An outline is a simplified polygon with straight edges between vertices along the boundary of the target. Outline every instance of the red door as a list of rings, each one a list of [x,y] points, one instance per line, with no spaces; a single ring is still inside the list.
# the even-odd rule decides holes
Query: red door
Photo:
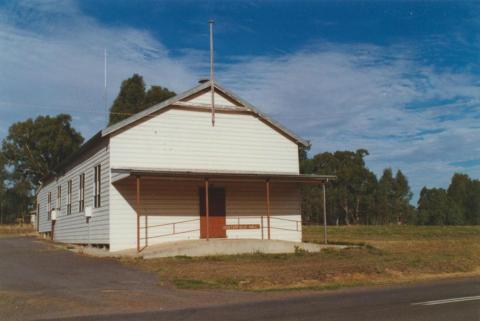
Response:
[[[226,231],[224,227],[226,223],[226,213],[225,188],[211,187],[209,189],[209,216],[208,223],[209,229],[208,233],[210,238],[226,238]],[[205,204],[205,188],[200,188],[199,191],[200,224],[200,238],[207,238],[207,224]]]

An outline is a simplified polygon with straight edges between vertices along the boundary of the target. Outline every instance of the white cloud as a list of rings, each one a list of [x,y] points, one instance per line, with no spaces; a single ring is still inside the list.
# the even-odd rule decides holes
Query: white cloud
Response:
[[[147,84],[159,83],[174,90],[182,90],[195,84],[198,63],[195,56],[178,59],[171,58],[167,49],[147,32],[128,28],[107,28],[100,25],[90,18],[81,14],[72,2],[32,2],[26,1],[0,12],[0,63],[2,67],[0,81],[0,127],[7,127],[12,120],[34,114],[66,112],[74,115],[76,125],[87,136],[104,126],[103,88],[104,84],[104,48],[108,49],[108,84],[110,101],[117,92],[121,81],[135,73],[143,75]],[[28,28],[22,26],[23,19],[29,19]],[[16,110],[18,114],[13,116],[12,110]],[[84,111],[98,111],[92,114]],[[188,59],[190,66],[184,62]]]
[[[441,72],[414,62],[412,48],[381,48],[369,46],[336,46],[328,44],[293,54],[276,58],[266,57],[251,57],[231,66],[225,67],[223,80],[251,101],[304,137],[311,140],[313,153],[324,151],[367,149],[371,152],[366,162],[378,175],[386,167],[401,168],[410,178],[414,190],[418,192],[422,186],[446,186],[453,172],[465,170],[460,167],[455,167],[447,164],[480,155],[480,129],[472,114],[480,114],[480,92],[474,76],[466,73]],[[408,105],[427,103],[428,107],[406,108]],[[471,175],[478,177],[479,170],[469,169]]]
[[[270,57],[237,57],[235,63],[224,65],[219,64],[217,74],[221,82],[313,143],[312,152],[367,148],[371,153],[367,160],[368,165],[378,174],[386,167],[401,168],[408,176],[416,193],[423,186],[446,186],[453,172],[465,169],[448,164],[457,161],[479,158],[480,152],[478,119],[470,117],[475,113],[479,115],[480,93],[476,79],[467,72],[439,71],[416,61],[415,47],[404,44],[388,48],[365,45],[343,45],[322,43],[296,53]],[[148,84],[161,84],[177,91],[183,91],[194,85],[204,70],[208,61],[206,52],[185,48],[181,57],[172,57],[164,46],[147,32],[131,28],[107,27],[82,14],[72,2],[43,1],[39,2],[24,1],[0,10],[0,136],[4,135],[10,122],[43,113],[70,112],[74,117],[74,124],[87,137],[104,125],[103,104],[103,48],[109,49],[109,97],[115,96],[121,81],[135,72],[142,74]],[[439,101],[439,106],[427,108],[404,108],[408,105]],[[479,166],[467,170],[471,176],[480,177]]]

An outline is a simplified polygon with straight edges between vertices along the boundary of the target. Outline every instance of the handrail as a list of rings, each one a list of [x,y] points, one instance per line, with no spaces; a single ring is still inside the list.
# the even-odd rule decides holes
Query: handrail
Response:
[[[149,236],[145,237],[141,237],[140,240],[146,240],[156,238],[181,234],[198,231],[201,229],[193,229],[184,231],[180,231],[180,232],[176,231],[176,225],[195,221],[200,221],[200,218],[194,218],[196,219],[192,219],[174,222],[161,224],[151,225],[147,225],[139,228],[147,230],[149,228],[159,227],[172,226],[172,232],[170,233],[158,235]]]
[[[194,229],[192,230],[188,230],[179,232],[175,232],[171,233],[158,235],[152,236],[150,236],[146,238],[144,237],[140,238],[141,240],[157,238],[162,237],[175,235],[187,233],[192,232],[199,231],[199,229]]]
[[[176,227],[180,224],[192,222],[196,221],[200,221],[200,217],[196,218],[168,223],[150,225],[139,227],[145,230],[152,228],[159,227],[164,227],[171,226],[172,228],[171,234],[169,233],[144,237],[141,237],[140,240],[146,240],[156,238],[169,236],[181,234],[198,231],[200,230],[200,228],[187,230],[183,231],[177,231]],[[295,223],[295,228],[281,227],[273,225],[270,226],[271,229],[290,231],[300,231],[301,221],[297,220],[278,217],[274,216],[270,216],[270,220],[275,220],[288,222]],[[264,218],[267,218],[267,216],[244,215],[240,216],[226,216],[226,219],[236,219],[239,225],[241,223],[241,219],[258,219],[263,221]],[[262,226],[262,230],[266,229]]]
[[[300,222],[299,220],[289,219],[278,217],[274,216],[270,216],[270,219],[274,219],[286,221],[295,222]]]
[[[283,230],[290,231],[299,231],[299,226],[301,226],[301,221],[292,219],[280,218],[281,217],[270,216],[271,221],[273,219],[290,222],[295,223],[295,228],[288,228],[282,227],[270,226],[271,229]],[[240,220],[241,218],[250,219],[255,218],[262,219],[267,217],[265,216],[253,216],[247,215],[245,216],[226,216],[226,218],[236,219],[239,225],[240,224]]]
[[[198,217],[197,219],[193,219],[181,221],[179,221],[171,223],[167,223],[154,225],[150,225],[142,227],[139,227],[142,229],[154,227],[166,226],[168,225],[184,223],[189,222],[201,220]]]

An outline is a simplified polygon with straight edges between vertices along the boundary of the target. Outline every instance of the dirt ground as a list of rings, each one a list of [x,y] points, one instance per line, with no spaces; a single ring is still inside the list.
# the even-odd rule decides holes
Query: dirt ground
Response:
[[[329,238],[332,242],[362,245],[344,250],[328,250],[321,253],[308,253],[302,252],[286,255],[265,255],[261,254],[196,258],[179,257],[150,260],[134,260],[91,257],[70,252],[52,243],[29,236],[17,236],[12,233],[0,235],[0,320],[10,321],[68,317],[69,316],[156,311],[179,308],[206,306],[309,295],[310,291],[365,285],[405,282],[448,277],[480,275],[480,227],[349,227],[329,228]],[[315,243],[322,241],[322,227],[306,227],[304,231],[304,239]],[[290,291],[270,291],[282,289]]]
[[[187,289],[203,289],[212,288],[259,291],[308,289],[319,290],[346,287],[415,281],[451,277],[480,275],[480,227],[429,227],[407,226],[350,226],[350,227],[329,227],[329,238],[332,243],[350,244],[357,246],[342,250],[325,250],[320,253],[273,254],[269,255],[261,254],[196,258],[182,257],[166,258],[150,260],[125,260],[126,264],[157,273],[164,283]],[[304,241],[323,242],[323,228],[316,226],[304,227]]]

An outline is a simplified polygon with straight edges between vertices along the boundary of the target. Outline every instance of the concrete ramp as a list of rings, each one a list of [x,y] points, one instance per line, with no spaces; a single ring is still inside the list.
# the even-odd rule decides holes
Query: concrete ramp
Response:
[[[295,251],[318,252],[325,248],[343,248],[346,246],[332,245],[325,245],[310,243],[294,242],[275,240],[236,239],[212,239],[208,240],[198,240],[171,242],[149,246],[137,255],[146,259],[163,257],[182,256],[202,256],[247,254],[258,253],[295,253]]]

